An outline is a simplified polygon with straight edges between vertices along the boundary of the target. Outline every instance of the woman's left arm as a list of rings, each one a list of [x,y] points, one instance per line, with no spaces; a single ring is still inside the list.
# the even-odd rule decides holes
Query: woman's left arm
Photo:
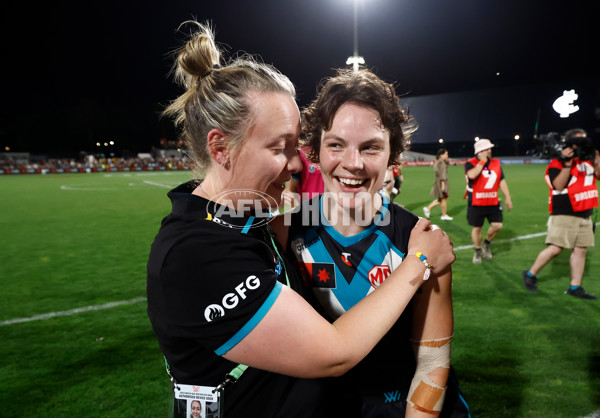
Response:
[[[453,333],[452,280],[452,271],[450,266],[444,271],[432,276],[422,287],[422,293],[416,294],[413,300],[413,329],[411,340],[416,357],[417,365],[409,393],[406,417],[431,417],[432,412],[441,410],[443,403],[449,374],[451,346],[451,341]]]

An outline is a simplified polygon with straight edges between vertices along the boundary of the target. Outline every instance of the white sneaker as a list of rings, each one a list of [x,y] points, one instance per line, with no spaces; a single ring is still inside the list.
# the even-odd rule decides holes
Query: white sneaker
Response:
[[[423,207],[423,211],[425,215],[425,216],[428,220],[430,217],[430,213],[431,215],[430,211],[427,207]]]
[[[451,217],[447,215],[442,215],[441,218],[441,220],[446,220],[450,221],[453,220],[453,217]]]

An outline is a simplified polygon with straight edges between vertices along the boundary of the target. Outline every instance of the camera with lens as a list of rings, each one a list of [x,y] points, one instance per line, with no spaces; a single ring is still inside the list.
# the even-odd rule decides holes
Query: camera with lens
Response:
[[[574,154],[573,156],[578,158],[581,161],[589,161],[593,162],[595,158],[595,150],[594,144],[591,138],[585,137],[570,136],[570,137],[565,138],[565,143],[564,148],[569,147],[577,146],[577,149],[573,148]]]
[[[533,152],[533,155],[539,158],[547,158],[551,159],[560,157],[564,144],[560,135],[556,132],[551,132],[541,135],[537,140],[536,148]]]

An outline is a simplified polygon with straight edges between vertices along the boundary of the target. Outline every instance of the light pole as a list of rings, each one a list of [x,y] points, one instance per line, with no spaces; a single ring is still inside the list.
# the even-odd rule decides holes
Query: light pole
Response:
[[[353,56],[348,57],[346,64],[348,65],[353,64],[353,71],[357,72],[360,64],[365,64],[365,61],[363,57],[358,55],[358,0],[354,0],[354,47]]]

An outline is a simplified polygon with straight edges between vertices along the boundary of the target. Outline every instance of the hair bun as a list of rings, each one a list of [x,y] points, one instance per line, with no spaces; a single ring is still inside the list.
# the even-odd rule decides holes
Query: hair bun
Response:
[[[215,43],[213,32],[209,26],[193,21],[183,22],[197,25],[199,30],[191,35],[191,37],[179,52],[177,58],[177,65],[176,72],[179,78],[187,89],[196,84],[202,78],[210,74],[214,67],[218,67],[221,55]]]

